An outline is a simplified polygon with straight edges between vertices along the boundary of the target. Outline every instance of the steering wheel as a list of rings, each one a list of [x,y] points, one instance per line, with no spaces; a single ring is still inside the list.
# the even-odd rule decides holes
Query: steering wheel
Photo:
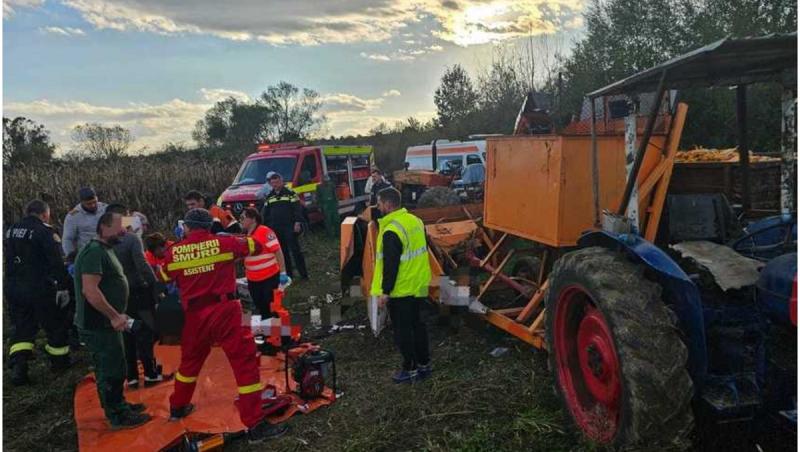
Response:
[[[774,257],[797,249],[796,232],[796,222],[787,221],[771,225],[748,234],[731,242],[729,246],[737,252],[745,256],[762,261],[767,261]],[[759,244],[758,237],[775,229],[785,229],[781,240],[775,243]]]

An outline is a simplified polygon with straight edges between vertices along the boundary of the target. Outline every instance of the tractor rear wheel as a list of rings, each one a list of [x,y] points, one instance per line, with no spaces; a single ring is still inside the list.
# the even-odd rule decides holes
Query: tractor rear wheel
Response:
[[[604,248],[592,247],[568,253],[556,262],[549,278],[550,284],[546,298],[547,320],[547,338],[557,391],[578,428],[590,440],[616,449],[681,450],[690,446],[688,437],[693,425],[691,406],[694,387],[686,369],[688,353],[673,322],[668,307],[662,302],[660,286],[645,278],[643,266],[628,261],[623,255]]]

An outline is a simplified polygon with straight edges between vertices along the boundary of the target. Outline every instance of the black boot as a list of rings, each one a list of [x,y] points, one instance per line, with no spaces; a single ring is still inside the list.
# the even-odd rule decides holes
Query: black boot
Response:
[[[190,403],[181,407],[170,407],[170,416],[169,421],[175,421],[179,419],[184,418],[193,412],[195,408],[193,404]]]
[[[16,386],[19,386],[29,384],[28,371],[28,367],[27,360],[23,359],[18,359],[13,363],[12,368],[11,383]]]
[[[247,434],[249,444],[257,444],[267,440],[279,437],[286,433],[289,428],[287,424],[282,424],[272,425],[265,420],[248,430]]]

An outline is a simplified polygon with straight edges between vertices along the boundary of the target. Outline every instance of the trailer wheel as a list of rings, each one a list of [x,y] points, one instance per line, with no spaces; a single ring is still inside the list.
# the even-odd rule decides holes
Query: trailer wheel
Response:
[[[660,286],[644,277],[643,266],[628,261],[620,254],[604,248],[592,247],[568,253],[556,262],[550,277],[550,286],[546,298],[547,320],[547,338],[556,389],[573,420],[582,433],[592,441],[617,449],[682,450],[691,445],[688,438],[693,426],[691,403],[694,387],[686,369],[688,353],[662,299]]]

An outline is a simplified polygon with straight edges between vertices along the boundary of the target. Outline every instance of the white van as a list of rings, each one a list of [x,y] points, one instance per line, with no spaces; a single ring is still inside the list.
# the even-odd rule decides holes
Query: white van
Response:
[[[464,168],[468,165],[478,163],[485,165],[486,153],[486,139],[471,141],[452,141],[439,139],[435,141],[437,156],[437,165],[436,172],[447,173],[457,168]],[[434,143],[425,145],[418,145],[407,148],[405,161],[408,170],[432,170],[432,148]]]

